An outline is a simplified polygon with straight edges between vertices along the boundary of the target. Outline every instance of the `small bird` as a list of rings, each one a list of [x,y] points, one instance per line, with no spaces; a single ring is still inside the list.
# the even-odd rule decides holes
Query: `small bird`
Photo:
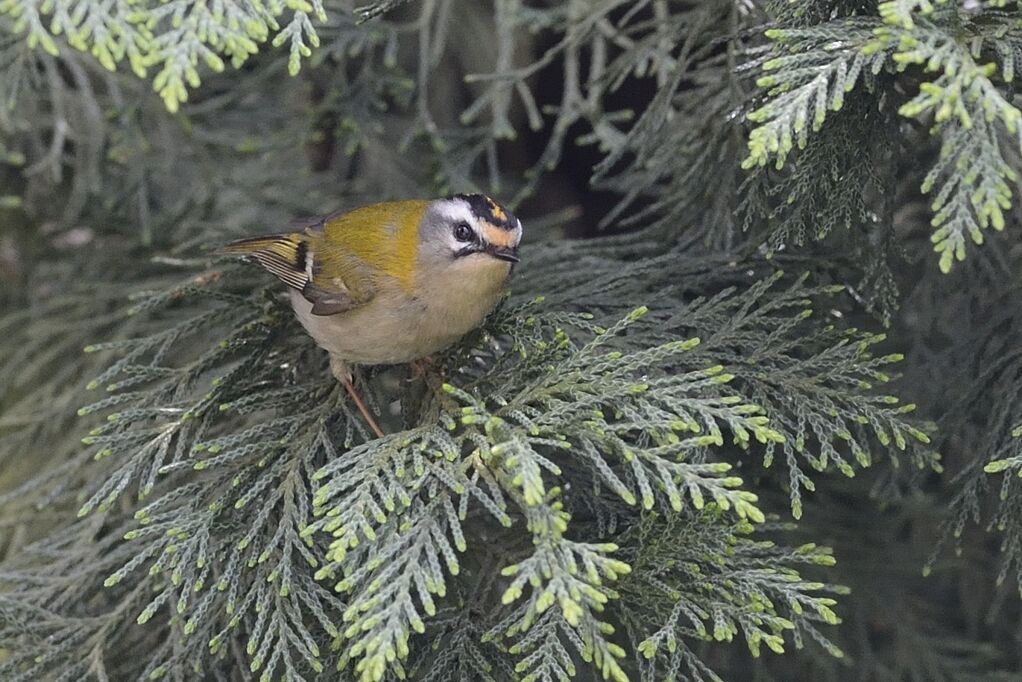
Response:
[[[480,194],[456,194],[442,199],[385,202],[292,223],[292,231],[238,240],[223,247],[221,253],[251,257],[287,285],[297,318],[319,346],[329,352],[331,372],[342,383],[378,438],[384,435],[352,384],[351,364],[400,364],[421,359],[446,348],[480,324],[499,299],[515,262],[519,261],[518,248],[522,235],[522,222],[496,201]]]

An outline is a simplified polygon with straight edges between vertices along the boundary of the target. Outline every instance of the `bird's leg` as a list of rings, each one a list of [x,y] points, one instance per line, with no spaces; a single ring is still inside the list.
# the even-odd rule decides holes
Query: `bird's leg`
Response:
[[[383,438],[385,434],[377,423],[372,415],[364,403],[361,399],[352,382],[350,380],[343,383],[344,387],[355,404],[365,419],[371,429],[378,438]]]
[[[343,386],[371,429],[378,438],[382,438],[386,435],[379,426],[358,393],[353,384],[352,374],[346,363],[335,356],[331,354],[330,359],[330,367],[332,373],[335,377]]]

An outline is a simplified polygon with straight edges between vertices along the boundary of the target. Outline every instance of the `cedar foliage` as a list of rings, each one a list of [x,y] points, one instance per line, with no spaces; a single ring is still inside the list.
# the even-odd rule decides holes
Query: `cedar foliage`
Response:
[[[1022,140],[1014,79],[1022,50],[1022,10],[1016,2],[821,0],[565,0],[393,0],[371,3],[5,0],[0,3],[0,279],[0,678],[7,680],[397,680],[1008,679],[1018,674],[1017,625],[1022,578],[1022,369],[1017,196]],[[279,228],[295,217],[379,200],[481,189],[511,202],[527,226],[522,262],[500,307],[420,379],[404,368],[360,368],[357,379],[389,435],[374,440],[264,272],[209,255],[227,239]],[[594,239],[565,240],[563,228],[581,225]],[[589,192],[569,189],[580,171]]]

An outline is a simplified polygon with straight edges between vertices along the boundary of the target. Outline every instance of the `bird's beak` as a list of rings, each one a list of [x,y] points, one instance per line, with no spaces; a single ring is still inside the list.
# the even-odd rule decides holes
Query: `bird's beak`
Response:
[[[517,247],[499,246],[488,245],[485,249],[487,253],[497,259],[513,263],[519,262],[520,260]]]

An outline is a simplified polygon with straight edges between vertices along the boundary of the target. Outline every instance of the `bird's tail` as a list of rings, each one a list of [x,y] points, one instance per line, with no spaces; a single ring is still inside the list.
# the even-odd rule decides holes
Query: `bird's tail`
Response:
[[[311,260],[309,249],[308,237],[300,233],[287,233],[246,238],[232,242],[218,249],[217,255],[231,255],[252,257],[284,283],[300,291],[307,285],[311,278]]]

